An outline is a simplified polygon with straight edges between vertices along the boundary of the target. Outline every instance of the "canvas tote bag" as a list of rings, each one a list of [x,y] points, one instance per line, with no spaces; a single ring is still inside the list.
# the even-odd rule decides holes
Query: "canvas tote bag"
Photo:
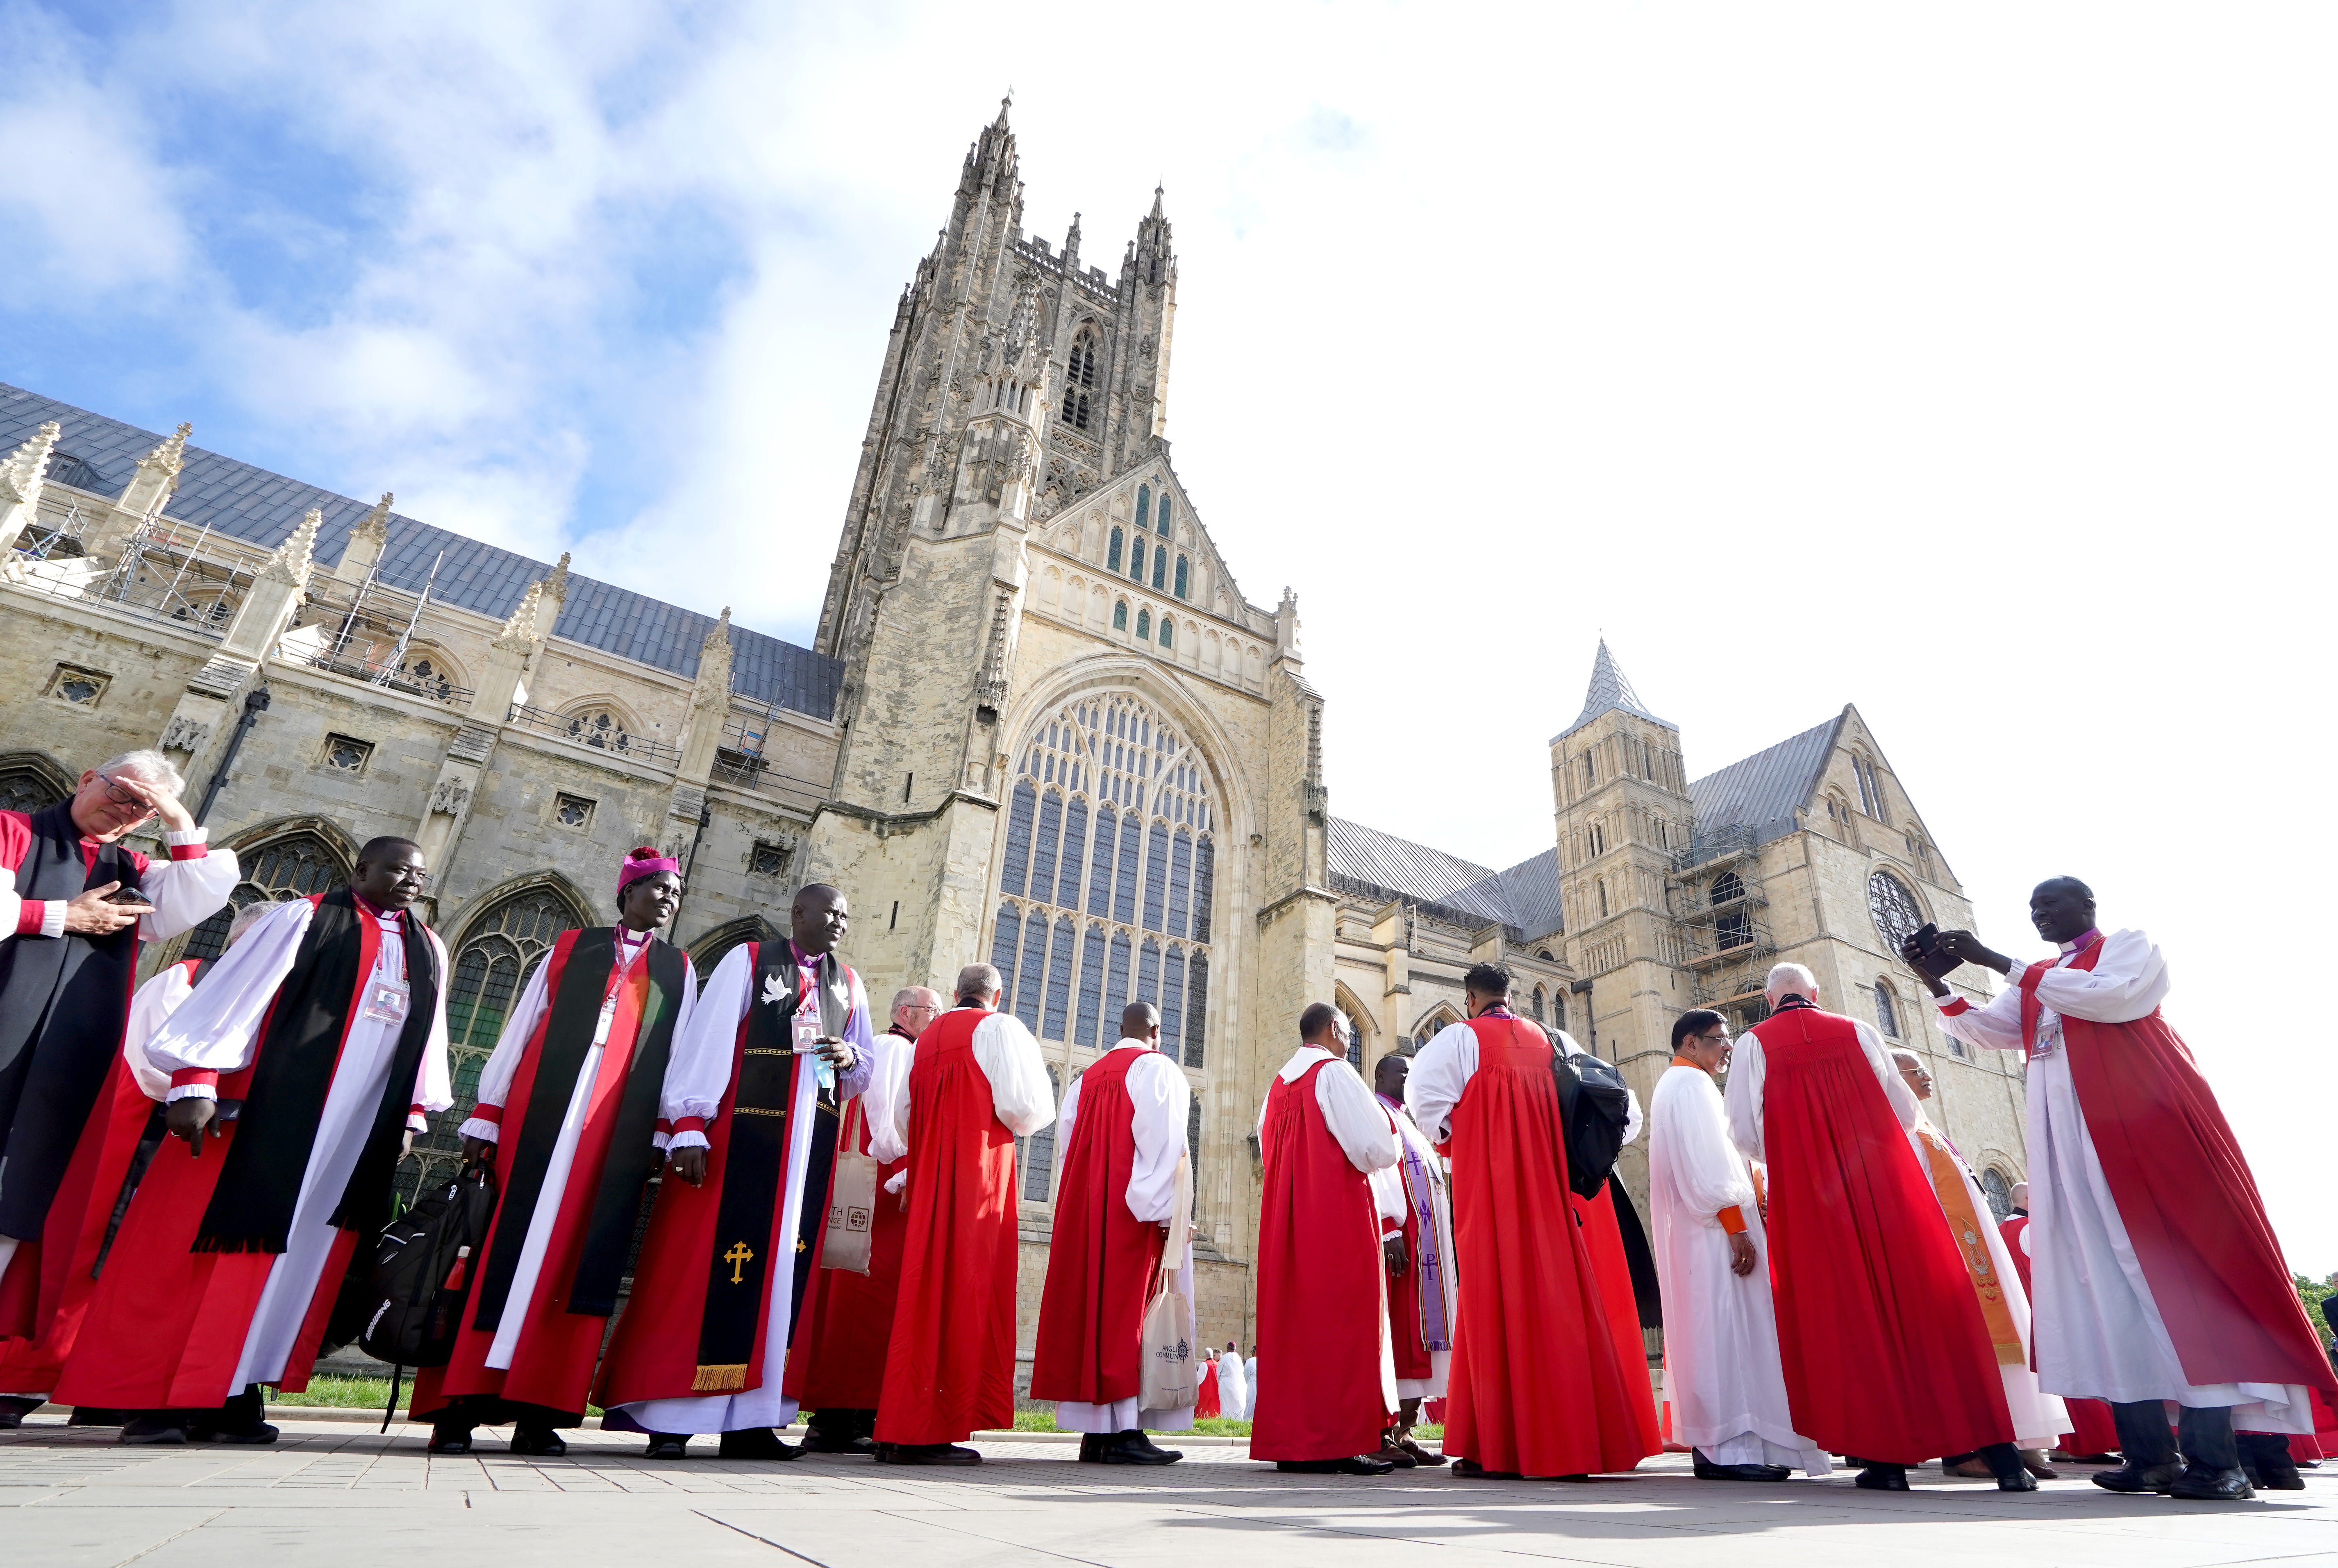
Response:
[[[1192,1211],[1192,1177],[1187,1155],[1181,1150],[1176,1176],[1176,1216],[1165,1242],[1154,1292],[1144,1317],[1142,1345],[1143,1362],[1138,1403],[1140,1410],[1166,1411],[1194,1406],[1197,1400],[1198,1378],[1194,1347],[1191,1341],[1192,1317],[1189,1300],[1173,1286],[1185,1251],[1186,1242],[1175,1233],[1188,1224]]]
[[[858,1152],[866,1115],[860,1095],[848,1101],[834,1161],[822,1249],[822,1267],[868,1275],[870,1271],[873,1215],[878,1194],[879,1163],[873,1157]]]

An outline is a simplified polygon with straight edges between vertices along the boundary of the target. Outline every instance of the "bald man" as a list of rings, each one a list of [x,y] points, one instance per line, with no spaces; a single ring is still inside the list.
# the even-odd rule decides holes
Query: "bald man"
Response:
[[[977,964],[959,972],[956,1004],[920,1034],[896,1118],[896,1143],[907,1152],[909,1210],[901,1284],[874,1433],[879,1463],[942,1465],[976,1465],[982,1455],[962,1441],[978,1428],[1010,1426],[1014,1416],[1015,1304],[1017,1256],[1016,1142],[1049,1125],[1056,1117],[1053,1092],[1037,1043],[1017,1017],[997,1010],[1003,984],[996,967]]]
[[[1787,962],[1773,968],[1764,992],[1773,1014],[1738,1039],[1724,1097],[1733,1140],[1748,1157],[1768,1164],[1768,1219],[1778,1337],[1794,1429],[1825,1450],[1859,1457],[1862,1489],[1907,1491],[1906,1466],[1941,1455],[1979,1453],[2004,1491],[2037,1490],[2018,1452],[1999,1367],[2004,1355],[1984,1318],[1964,1259],[1941,1219],[1940,1200],[1907,1139],[1918,1118],[1916,1102],[1869,1026],[1818,1008],[1819,985],[1808,968]]]

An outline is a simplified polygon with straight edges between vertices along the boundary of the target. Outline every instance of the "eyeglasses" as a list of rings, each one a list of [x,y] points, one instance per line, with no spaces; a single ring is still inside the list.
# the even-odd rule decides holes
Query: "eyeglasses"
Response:
[[[124,788],[111,776],[99,771],[95,776],[107,786],[106,799],[109,803],[119,806],[135,806],[141,808],[143,814],[150,817],[157,814],[156,809],[135,793]]]
[[[1697,1040],[1709,1044],[1729,1044],[1732,1036],[1724,1030],[1717,1034],[1699,1034],[1695,1036]]]

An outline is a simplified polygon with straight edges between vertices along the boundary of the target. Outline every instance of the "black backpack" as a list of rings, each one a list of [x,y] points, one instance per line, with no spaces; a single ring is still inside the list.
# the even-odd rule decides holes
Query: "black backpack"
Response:
[[[356,1344],[368,1355],[398,1367],[438,1367],[449,1361],[497,1196],[494,1183],[486,1169],[468,1167],[432,1189],[382,1230],[369,1261],[369,1304]]]
[[[1630,1094],[1616,1065],[1591,1055],[1571,1062],[1561,1041],[1553,1038],[1552,1071],[1559,1097],[1562,1141],[1570,1189],[1583,1199],[1596,1198],[1605,1186],[1618,1160],[1629,1118]]]

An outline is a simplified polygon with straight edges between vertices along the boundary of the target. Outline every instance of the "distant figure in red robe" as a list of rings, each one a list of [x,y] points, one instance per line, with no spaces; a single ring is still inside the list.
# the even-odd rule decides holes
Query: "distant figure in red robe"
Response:
[[[996,967],[977,964],[959,972],[956,1006],[920,1034],[897,1122],[898,1140],[907,1152],[909,1204],[901,1283],[874,1434],[879,1464],[972,1465],[982,1455],[961,1444],[975,1430],[1012,1425],[1017,1259],[1016,1139],[1035,1133],[1056,1119],[1054,1095],[1037,1043],[1015,1015],[996,1011],[1004,986]]]
[[[877,1160],[879,1194],[871,1220],[869,1266],[867,1274],[826,1266],[824,1226],[814,1249],[814,1259],[783,1381],[783,1392],[810,1413],[802,1448],[812,1453],[875,1455],[873,1433],[899,1296],[906,1239],[907,1204],[899,1191],[907,1152],[894,1142],[896,1110],[907,1083],[917,1037],[943,1011],[944,998],[929,987],[909,986],[894,995],[889,1030],[873,1039],[871,1084],[847,1116],[835,1155],[860,1154]]]
[[[2075,1463],[2116,1464],[2117,1437],[2109,1406],[2099,1400],[2067,1396],[2064,1401],[2073,1429],[2061,1435],[2054,1457]],[[2011,1213],[1999,1226],[2026,1294],[2034,1297],[2028,1237],[2029,1223],[2028,1183],[2016,1181],[2010,1190]]]
[[[1909,945],[1901,948],[1940,1003],[1944,1029],[1967,1043],[2026,1054],[2037,1371],[2048,1390],[2110,1402],[2125,1464],[2091,1479],[2107,1490],[2215,1501],[2251,1498],[2250,1467],[2280,1490],[2299,1486],[2285,1435],[2313,1432],[2313,1390],[2338,1391],[2299,1298],[2246,1160],[2193,1054],[2159,1011],[2171,985],[2167,964],[2143,931],[2100,931],[2092,892],[2077,878],[2055,877],[2032,889],[2029,916],[2038,936],[2059,949],[2050,959],[2019,964],[1962,930],[1939,934],[1945,968]],[[1961,961],[2004,973],[2009,986],[1978,1008],[1938,978]],[[2178,1406],[2177,1435],[2170,1436],[2166,1405]]]
[[[664,1160],[655,1142],[662,1090],[675,1042],[685,1039],[698,986],[688,955],[656,937],[678,907],[683,888],[678,862],[648,846],[634,849],[618,872],[619,925],[565,931],[530,977],[479,1077],[477,1101],[460,1130],[468,1161],[498,1169],[497,1210],[475,1260],[465,1320],[447,1364],[417,1372],[408,1417],[433,1423],[432,1454],[470,1453],[474,1426],[513,1422],[512,1453],[557,1456],[567,1449],[556,1428],[580,1426],[648,1181]]]
[[[1163,1409],[1142,1406],[1144,1318],[1164,1272],[1186,1282],[1179,1293],[1190,1303],[1191,1176],[1184,1141],[1192,1091],[1180,1066],[1160,1050],[1161,1017],[1153,1004],[1135,1000],[1124,1008],[1118,1043],[1082,1072],[1066,1092],[1058,1114],[1057,1141],[1062,1152],[1046,1274],[1038,1318],[1029,1394],[1034,1400],[1056,1400],[1057,1430],[1082,1432],[1082,1462],[1160,1466],[1183,1456],[1154,1444],[1144,1430],[1188,1430],[1196,1416],[1218,1414],[1213,1368],[1205,1367],[1196,1406]],[[1189,1346],[1198,1339],[1189,1317],[1181,1329]]]
[[[1271,1084],[1258,1123],[1263,1173],[1257,1258],[1257,1343],[1267,1375],[1255,1389],[1250,1455],[1286,1471],[1384,1475],[1398,1466],[1379,1450],[1399,1408],[1388,1316],[1383,1233],[1400,1233],[1401,1210],[1384,1215],[1369,1177],[1400,1160],[1402,1149],[1392,1121],[1347,1060],[1347,1024],[1336,1007],[1317,1002],[1300,1015],[1301,1046]]]
[[[2005,1491],[2037,1490],[2019,1454],[1995,1343],[1966,1263],[1944,1220],[1940,1199],[1907,1138],[1918,1117],[1913,1096],[1871,1028],[1816,1007],[1817,982],[1803,965],[1782,963],[1771,971],[1766,995],[1773,1014],[1738,1038],[1724,1096],[1733,1140],[1749,1158],[1767,1162],[1768,1223],[1781,1357],[1796,1432],[1862,1465],[1858,1487],[1904,1492],[1907,1465],[1946,1455],[1979,1455]]]
[[[1660,1447],[1639,1408],[1650,1399],[1636,1325],[1621,1346],[1583,1227],[1577,1223],[1567,1180],[1551,1041],[1537,1025],[1509,1012],[1510,974],[1500,965],[1480,964],[1464,977],[1469,1019],[1442,1030],[1416,1056],[1406,1084],[1407,1102],[1419,1126],[1450,1157],[1459,1320],[1449,1372],[1443,1453],[1454,1458],[1454,1475],[1467,1478],[1584,1477],[1594,1472],[1628,1470]]]

